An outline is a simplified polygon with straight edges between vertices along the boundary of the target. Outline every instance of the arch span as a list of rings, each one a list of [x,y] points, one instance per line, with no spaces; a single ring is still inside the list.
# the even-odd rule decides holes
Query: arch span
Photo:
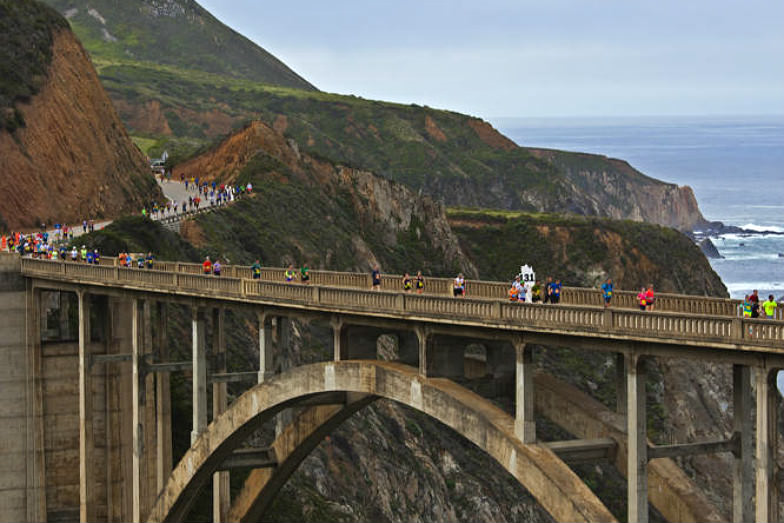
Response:
[[[397,363],[367,360],[315,363],[295,368],[254,387],[240,397],[208,427],[181,459],[158,498],[149,516],[150,521],[182,521],[186,516],[195,496],[217,468],[248,436],[255,429],[283,409],[320,394],[340,391],[370,395],[389,399],[422,411],[455,430],[492,456],[524,486],[554,519],[562,521],[616,521],[613,516],[586,485],[551,451],[544,446],[523,444],[514,436],[514,419],[486,400],[449,380],[421,377],[416,369]]]

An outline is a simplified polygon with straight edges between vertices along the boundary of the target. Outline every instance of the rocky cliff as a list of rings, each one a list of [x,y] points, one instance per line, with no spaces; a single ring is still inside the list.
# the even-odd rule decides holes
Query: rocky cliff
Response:
[[[331,163],[300,152],[298,144],[264,123],[254,122],[226,139],[210,151],[175,168],[174,177],[195,175],[228,183],[252,181],[254,195],[221,213],[203,217],[184,227],[183,234],[200,246],[207,247],[217,256],[232,252],[232,260],[251,263],[258,256],[270,265],[307,262],[312,266],[331,269],[369,271],[375,263],[381,264],[382,270],[422,271],[426,274],[461,271],[474,276],[477,271],[465,258],[448,224],[443,206],[429,197],[418,195],[405,186],[377,176],[367,171]],[[247,232],[239,235],[238,228]]]
[[[567,285],[597,287],[609,277],[613,277],[616,288],[634,290],[651,282],[661,292],[728,297],[726,288],[698,247],[685,235],[671,228],[632,221],[580,216],[502,211],[470,211],[454,209],[449,212],[450,225],[458,237],[463,250],[478,268],[482,279],[506,281],[518,272],[521,265],[526,263],[534,267],[541,281],[548,275],[559,278]]]
[[[5,188],[0,204],[0,219],[10,228],[30,227],[48,223],[117,216],[123,213],[134,212],[159,193],[143,154],[134,146],[101,85],[85,51],[68,28],[52,27],[51,59],[37,94],[17,100],[13,104],[25,123],[12,131],[0,129],[0,182]],[[41,5],[25,1],[35,8],[42,9]],[[2,24],[15,22],[5,19]]]
[[[567,175],[566,179],[569,190],[555,197],[548,210],[553,211],[643,221],[689,231],[707,224],[698,207],[694,193],[690,187],[666,183],[646,176],[635,169],[625,161],[592,154],[540,149],[528,149],[532,154],[551,163]]]

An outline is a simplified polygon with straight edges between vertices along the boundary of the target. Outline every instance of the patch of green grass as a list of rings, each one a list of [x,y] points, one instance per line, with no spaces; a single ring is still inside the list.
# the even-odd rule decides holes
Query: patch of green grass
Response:
[[[139,136],[130,136],[135,145],[143,152],[147,155],[151,157],[149,150],[154,147],[158,140],[151,138],[147,138]]]
[[[19,102],[26,102],[39,91],[47,77],[52,57],[52,45],[55,32],[67,28],[67,22],[57,12],[34,0],[0,0],[0,131],[5,130],[12,132],[26,124],[24,117],[15,105]]]

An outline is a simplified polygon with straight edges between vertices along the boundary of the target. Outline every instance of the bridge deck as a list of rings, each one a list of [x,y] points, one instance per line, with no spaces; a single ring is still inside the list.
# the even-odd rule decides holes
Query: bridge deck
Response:
[[[318,285],[320,278],[312,278],[312,286],[232,277],[215,277],[192,273],[192,265],[174,264],[174,270],[145,270],[30,259],[23,259],[22,266],[23,275],[39,280],[138,291],[180,297],[230,301],[325,313],[349,314],[353,316],[398,321],[417,321],[436,327],[455,329],[463,327],[549,335],[576,336],[728,350],[784,354],[784,322],[775,320],[757,320],[730,316],[660,311],[655,312],[577,304],[542,305],[514,303],[498,298],[461,299],[432,294],[424,295],[368,290],[364,274],[336,273],[331,283],[342,281],[345,286]],[[158,264],[158,268],[172,268],[164,264]]]

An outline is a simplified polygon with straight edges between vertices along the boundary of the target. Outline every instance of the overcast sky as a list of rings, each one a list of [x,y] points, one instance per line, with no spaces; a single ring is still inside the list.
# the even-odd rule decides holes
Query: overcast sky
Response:
[[[250,0],[198,0],[217,17],[278,57],[321,90],[455,110],[487,118],[506,116],[583,116],[743,114],[784,114],[784,0],[655,0],[647,1],[611,0],[356,0],[277,2]]]

